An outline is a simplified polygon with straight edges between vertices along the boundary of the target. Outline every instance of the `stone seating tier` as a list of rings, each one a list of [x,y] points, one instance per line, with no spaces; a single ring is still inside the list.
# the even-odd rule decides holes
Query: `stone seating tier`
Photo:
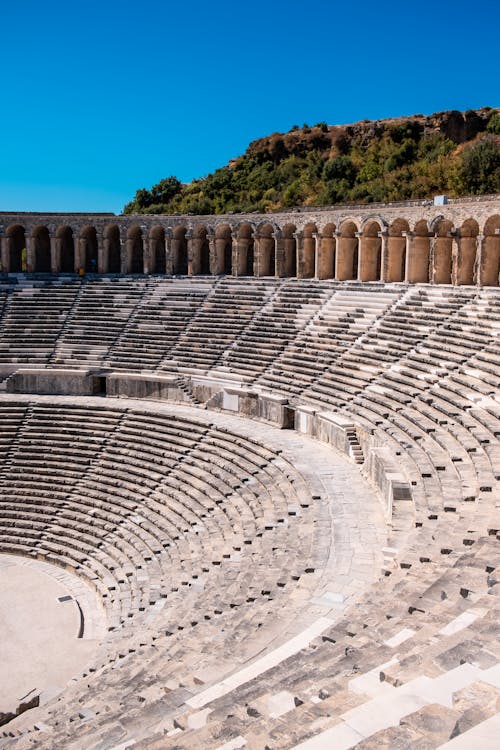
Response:
[[[0,402],[0,494],[2,509],[1,539],[8,549],[30,555],[42,554],[85,575],[100,592],[108,612],[111,637],[87,673],[84,690],[80,680],[51,709],[49,730],[30,732],[29,721],[3,743],[5,747],[69,747],[133,748],[228,747],[319,748],[340,741],[351,731],[352,746],[377,747],[382,743],[435,747],[488,720],[498,711],[499,675],[497,568],[500,560],[499,517],[498,294],[492,290],[372,285],[377,292],[330,282],[210,280],[179,326],[149,326],[138,297],[133,310],[132,284],[143,285],[143,295],[159,295],[158,312],[168,322],[171,309],[164,279],[125,279],[128,318],[103,337],[91,356],[102,366],[176,371],[182,361],[207,372],[248,376],[250,386],[284,393],[292,405],[306,404],[351,419],[362,441],[385,446],[412,488],[412,503],[395,498],[380,580],[372,590],[286,659],[267,653],[269,668],[255,667],[254,679],[209,662],[210,647],[221,639],[221,622],[228,655],[259,639],[262,623],[276,617],[276,634],[282,626],[283,604],[310,595],[311,560],[324,552],[315,535],[325,518],[313,519],[312,478],[271,449],[204,421],[202,425],[117,407],[94,410]],[[68,326],[55,336],[57,352],[63,352],[66,329],[76,333],[78,298],[86,292],[76,291]],[[70,347],[73,367],[86,362]],[[15,292],[10,291],[1,325],[14,325],[4,320]],[[141,683],[139,657],[151,678]],[[372,719],[395,716],[393,727]],[[319,615],[324,597],[312,599]],[[223,322],[224,304],[232,324]],[[340,528],[334,544],[343,547]],[[353,564],[363,568],[362,552]]]
[[[139,615],[158,600],[157,590],[167,596],[178,587],[176,575],[189,580],[202,575],[202,566],[208,561],[221,563],[224,549],[233,552],[236,540],[241,549],[248,543],[259,546],[267,531],[276,536],[279,528],[289,529],[288,504],[299,505],[299,499],[309,498],[307,487],[289,466],[277,467],[275,454],[261,446],[233,436],[190,421],[133,416],[109,409],[97,411],[18,406],[14,421],[1,419],[0,432],[11,441],[6,446],[8,472],[0,486],[1,523],[0,534],[6,549],[40,557],[46,555],[85,576],[97,586],[111,612],[112,629]],[[199,552],[194,556],[187,536],[195,531]],[[301,541],[295,537],[295,556],[301,556]],[[288,580],[288,570],[283,570],[281,580]],[[12,416],[12,405],[7,406],[7,416]],[[156,572],[153,578],[148,573],[153,565]],[[296,481],[294,487],[284,470]]]

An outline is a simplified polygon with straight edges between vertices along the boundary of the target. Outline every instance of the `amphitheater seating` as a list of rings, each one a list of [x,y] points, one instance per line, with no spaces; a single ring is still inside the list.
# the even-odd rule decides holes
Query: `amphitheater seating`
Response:
[[[0,363],[19,363],[23,362],[44,363],[48,361],[61,334],[65,320],[74,303],[76,289],[74,284],[54,281],[50,283],[19,283],[8,293],[3,291],[5,305],[3,309],[0,326]]]
[[[178,280],[168,279],[161,284],[154,280],[147,281],[135,280],[135,285],[140,291],[139,303],[110,349],[104,362],[114,369],[157,370],[163,362],[166,370],[166,361],[178,340],[212,290],[213,281],[208,279],[186,280]]]
[[[164,279],[148,278],[37,283],[3,290],[5,302],[0,320],[0,362],[184,373],[194,371],[239,377],[258,390],[283,393],[294,404],[306,404],[347,417],[387,451],[412,488],[412,504],[395,502],[380,580],[357,603],[287,658],[272,660],[273,648],[263,642],[271,667],[249,679],[244,676],[247,643],[259,644],[262,623],[274,622],[278,637],[287,617],[300,616],[314,589],[307,573],[319,551],[314,526],[324,522],[310,511],[319,495],[312,476],[280,455],[279,450],[210,421],[210,411],[197,421],[174,409],[167,415],[120,404],[89,407],[0,398],[0,549],[44,558],[73,569],[98,588],[107,609],[109,638],[85,676],[50,708],[50,728],[35,731],[27,718],[18,730],[5,731],[0,747],[91,749],[238,748],[406,747],[437,748],[486,727],[498,711],[500,692],[497,571],[500,561],[500,429],[498,332],[500,327],[500,297],[494,289],[321,282],[291,279]],[[46,321],[33,331],[33,354],[25,321],[47,308]],[[319,618],[324,611],[321,596],[308,604]],[[210,652],[229,655],[214,665]],[[234,666],[235,653],[242,666],[241,680]],[[341,529],[333,544],[343,547]],[[362,552],[353,565],[365,565]]]
[[[135,617],[158,598],[169,596],[179,586],[179,577],[188,580],[202,576],[204,566],[218,560],[236,543],[242,548],[269,528],[275,538],[288,515],[288,506],[308,498],[306,485],[301,487],[295,475],[293,486],[274,462],[274,454],[249,441],[234,443],[234,436],[180,419],[132,415],[109,409],[94,410],[34,405],[0,406],[2,442],[6,457],[3,466],[1,504],[1,549],[49,558],[75,570],[98,587],[111,611],[113,627]],[[190,554],[188,536],[195,531],[200,559]],[[295,557],[301,557],[300,539],[295,537]]]
[[[326,296],[320,285],[304,282],[298,284],[295,280],[291,280],[279,285],[274,284],[275,288],[274,294],[242,332],[232,347],[223,354],[219,369],[242,374],[253,379],[265,370],[276,358],[300,333],[312,318],[317,314],[323,303]]]
[[[281,356],[274,359],[270,368],[258,378],[257,383],[272,390],[284,390],[298,395],[311,388],[315,382],[323,377],[354,341],[365,333],[381,313],[391,305],[400,294],[399,291],[388,293],[381,292],[376,288],[367,305],[366,295],[353,291],[347,292],[339,287],[300,333],[283,352]]]
[[[229,350],[240,335],[252,322],[254,316],[260,313],[262,307],[266,305],[273,290],[273,285],[265,282],[255,283],[244,278],[239,280],[222,280],[216,285],[196,316],[185,327],[171,353],[171,357],[179,366],[192,367],[202,370],[208,370],[216,366],[223,354]],[[162,363],[161,369],[170,369],[168,361]],[[212,335],[213,330],[217,330],[217,336]]]

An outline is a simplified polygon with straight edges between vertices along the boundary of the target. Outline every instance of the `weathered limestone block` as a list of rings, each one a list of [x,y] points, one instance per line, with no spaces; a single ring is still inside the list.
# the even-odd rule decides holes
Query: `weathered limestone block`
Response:
[[[110,375],[106,378],[107,382],[107,395],[117,397],[124,397],[138,399],[149,399],[167,401],[174,401],[181,402],[189,400],[188,396],[180,387],[176,377],[171,376],[136,374],[120,374],[116,373]]]
[[[56,395],[97,395],[100,391],[101,385],[100,378],[85,370],[61,370],[39,369],[22,369],[13,374],[6,383],[7,392],[14,393],[31,393]]]
[[[375,484],[380,490],[385,501],[385,510],[388,520],[392,517],[395,503],[408,505],[408,512],[413,511],[411,488],[401,472],[395,467],[393,458],[389,449],[384,447],[373,447],[367,453],[367,463],[365,467],[369,476]]]

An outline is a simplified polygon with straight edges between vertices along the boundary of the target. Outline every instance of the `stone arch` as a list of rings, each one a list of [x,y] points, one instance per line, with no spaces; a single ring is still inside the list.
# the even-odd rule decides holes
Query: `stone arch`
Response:
[[[68,226],[62,226],[57,229],[56,237],[58,248],[58,267],[60,272],[65,273],[74,273],[75,269],[75,243],[72,228]]]
[[[333,279],[335,276],[335,262],[336,240],[335,234],[336,232],[336,225],[333,223],[328,223],[322,228],[321,237],[319,248],[318,267],[318,279]]]
[[[281,233],[282,249],[282,271],[277,275],[288,277],[297,277],[297,245],[295,236],[296,230],[296,226],[293,224],[285,224],[282,229]]]
[[[360,259],[359,266],[359,279],[362,281],[378,281],[381,279],[382,247],[382,240],[380,234],[382,230],[380,223],[376,220],[368,220],[363,227]]]
[[[310,222],[304,225],[302,243],[302,261],[300,265],[300,274],[301,278],[314,278],[316,271],[316,239],[315,235],[319,232],[315,223]]]
[[[479,225],[474,219],[470,218],[464,221],[458,232],[458,249],[453,276],[454,283],[458,285],[471,285],[475,283],[475,279],[477,258],[477,240],[479,233]]]
[[[105,265],[105,272],[112,273],[121,273],[121,249],[122,251],[120,229],[118,225],[114,224],[106,227],[104,231],[104,243],[107,250],[107,262]]]
[[[500,258],[500,215],[494,215],[487,220],[484,227],[483,254],[481,266],[481,284],[488,286],[499,286]]]
[[[96,229],[92,226],[87,226],[82,229],[80,233],[80,267],[91,273],[96,273],[98,269],[98,242]]]
[[[387,256],[385,272],[385,279],[389,282],[404,282],[406,271],[406,235],[409,231],[409,223],[404,219],[398,218],[393,221],[389,228],[387,242]]]
[[[434,221],[432,226],[435,232],[435,237],[433,243],[432,272],[432,282],[438,284],[451,284],[452,280],[452,249],[453,239],[451,233],[453,229],[453,223],[448,220],[441,219],[435,222]]]
[[[140,274],[144,273],[144,245],[142,231],[140,226],[136,225],[130,227],[127,233],[127,259],[128,273],[135,274]]]
[[[411,246],[408,261],[408,275],[407,280],[411,283],[426,283],[429,281],[430,251],[430,235],[428,226],[426,220],[419,220],[414,227],[414,233],[412,237]]]
[[[237,242],[237,263],[236,274],[239,276],[254,276],[254,250],[253,227],[248,223],[242,223],[235,231]]]
[[[337,263],[336,278],[340,280],[355,280],[358,276],[358,257],[359,251],[358,232],[358,228],[356,224],[353,220],[346,219],[341,224],[339,228],[337,258]]]
[[[10,225],[6,231],[6,235],[8,247],[7,256],[7,260],[9,272],[14,273],[19,273],[26,269],[27,265],[27,259],[26,240],[25,229],[20,225]]]
[[[192,232],[192,246],[191,269],[190,273],[193,275],[210,275],[210,247],[208,237],[208,231],[206,226],[202,225],[194,228]]]
[[[171,242],[172,248],[172,273],[175,275],[188,275],[188,261],[187,230],[185,226],[178,226],[173,229]]]
[[[36,272],[49,273],[51,270],[51,247],[49,229],[45,226],[37,226],[32,231],[34,271]]]
[[[276,276],[276,244],[274,235],[275,229],[271,223],[266,223],[258,227],[259,247],[259,255],[258,260],[259,276]]]
[[[378,214],[371,214],[370,216],[366,217],[361,221],[360,226],[360,232],[364,235],[366,228],[374,222],[379,226],[379,231],[386,231],[388,228],[388,223],[383,217]]]
[[[156,274],[166,274],[166,256],[165,231],[163,227],[159,225],[157,225],[151,228],[149,240],[150,254],[150,272]]]
[[[215,266],[214,273],[218,275],[222,274],[231,275],[233,262],[232,261],[232,234],[230,226],[226,224],[222,224],[217,227],[215,231]]]

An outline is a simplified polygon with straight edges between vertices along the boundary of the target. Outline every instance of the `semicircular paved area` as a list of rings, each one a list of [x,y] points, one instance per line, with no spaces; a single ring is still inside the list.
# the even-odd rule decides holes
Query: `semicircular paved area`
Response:
[[[10,555],[0,554],[0,660],[3,678],[0,684],[0,711],[4,716],[15,715],[22,704],[28,704],[34,697],[43,700],[62,691],[70,679],[78,675],[86,665],[105,632],[105,618],[99,601],[90,587],[86,587],[79,578],[39,560]]]

